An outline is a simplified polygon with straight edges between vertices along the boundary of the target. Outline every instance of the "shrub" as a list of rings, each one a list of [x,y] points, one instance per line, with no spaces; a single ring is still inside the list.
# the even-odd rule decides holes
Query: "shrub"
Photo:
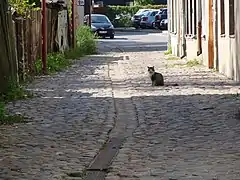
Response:
[[[92,54],[96,53],[96,42],[95,38],[96,38],[95,34],[93,34],[90,27],[88,26],[79,26],[77,30],[76,35],[77,46],[76,48],[80,50],[78,51],[82,53],[82,55],[84,55]]]
[[[63,53],[54,53],[48,54],[47,59],[47,72],[50,73],[54,73],[62,70],[72,64],[72,59],[76,59],[82,57],[82,56],[96,53],[96,39],[95,41],[96,36],[92,33],[91,28],[88,26],[79,26],[76,32],[76,48],[67,50]],[[41,74],[42,70],[42,64],[41,59],[39,59],[35,62],[37,74]]]

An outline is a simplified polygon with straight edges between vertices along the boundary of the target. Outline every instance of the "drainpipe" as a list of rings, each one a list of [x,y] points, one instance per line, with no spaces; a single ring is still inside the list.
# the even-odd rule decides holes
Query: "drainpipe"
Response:
[[[168,10],[168,48],[171,47],[171,29],[172,25],[170,24],[172,24],[171,13],[172,4],[171,1],[173,0],[168,0],[167,4]]]
[[[41,6],[42,10],[42,70],[43,74],[46,74],[47,72],[47,36],[46,34],[47,30],[47,25],[46,21],[47,17],[45,16],[47,16],[46,11],[46,0],[42,0]]]
[[[182,17],[180,11],[181,13],[180,8],[182,3],[180,2],[181,3],[176,3],[177,9],[176,7],[177,11],[176,15],[177,17],[177,24],[176,22],[177,26],[177,56],[180,56],[181,48],[181,36],[180,38],[181,34],[181,30],[180,23]]]
[[[202,0],[198,0],[198,17],[197,32],[197,37],[198,47],[197,56],[200,56],[198,55],[202,54]]]
[[[186,57],[186,35],[185,37],[186,33],[186,14],[185,9],[186,3],[185,1],[187,0],[182,0],[181,13],[182,25],[181,23],[182,27],[182,38],[181,36],[182,40],[182,46],[181,50],[182,49],[181,53],[181,57],[180,57],[181,59],[185,57]]]
[[[216,70],[219,70],[218,54],[218,1],[216,0],[214,0],[213,4],[214,12],[214,62]]]

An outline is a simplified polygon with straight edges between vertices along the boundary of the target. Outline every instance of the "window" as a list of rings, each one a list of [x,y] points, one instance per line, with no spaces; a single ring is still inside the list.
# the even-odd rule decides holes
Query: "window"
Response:
[[[220,0],[220,19],[221,23],[220,21],[221,29],[220,31],[221,35],[225,34],[225,6],[224,8],[225,4],[224,1],[226,0]]]
[[[234,35],[235,33],[235,22],[234,11],[235,13],[234,4],[234,0],[229,0],[229,35]]]
[[[158,12],[159,11],[156,11],[152,12],[151,16],[155,16]]]

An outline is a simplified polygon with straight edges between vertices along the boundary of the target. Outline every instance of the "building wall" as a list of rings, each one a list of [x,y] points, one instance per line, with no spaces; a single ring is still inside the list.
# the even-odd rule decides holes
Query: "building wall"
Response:
[[[235,64],[236,70],[234,78],[235,80],[240,81],[240,2],[239,0],[235,0],[235,24],[236,28],[235,33]]]
[[[229,0],[225,0],[225,35],[220,34],[221,30],[220,1],[216,0],[217,2],[217,8],[216,12],[213,11],[209,12],[209,0],[202,0],[202,9],[201,7],[202,13],[202,56],[197,56],[198,47],[197,40],[193,38],[187,36],[186,41],[186,49],[187,59],[191,60],[192,59],[199,59],[202,61],[203,65],[208,66],[208,57],[209,49],[208,51],[209,19],[209,13],[218,13],[213,15],[218,18],[214,25],[217,25],[216,35],[214,40],[215,44],[215,56],[214,67],[218,69],[220,73],[224,74],[228,77],[238,81],[240,81],[240,64],[239,60],[240,56],[240,0],[235,0],[235,35],[230,36],[229,33]],[[174,55],[179,56],[178,35],[179,32],[176,30],[172,30],[171,37],[171,44],[172,50]],[[181,4],[179,0],[177,4]],[[179,18],[182,16],[178,16],[178,20]],[[176,9],[173,10],[176,11]],[[176,19],[173,20],[176,21]]]

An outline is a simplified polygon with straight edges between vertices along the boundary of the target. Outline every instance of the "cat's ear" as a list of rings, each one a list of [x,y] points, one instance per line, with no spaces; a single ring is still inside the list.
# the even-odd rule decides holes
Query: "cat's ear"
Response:
[[[146,67],[149,68],[149,66]]]

